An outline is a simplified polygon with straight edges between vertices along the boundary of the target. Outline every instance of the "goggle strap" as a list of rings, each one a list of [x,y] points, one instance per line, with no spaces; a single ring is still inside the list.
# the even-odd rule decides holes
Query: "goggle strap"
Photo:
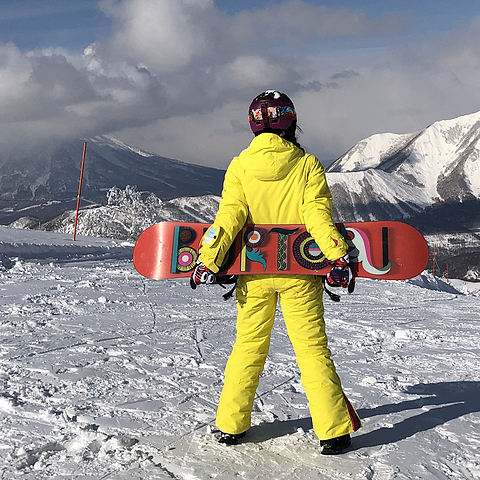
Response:
[[[262,119],[264,124],[264,128],[268,128],[269,126],[268,103],[264,102],[262,104],[261,102],[261,107]]]

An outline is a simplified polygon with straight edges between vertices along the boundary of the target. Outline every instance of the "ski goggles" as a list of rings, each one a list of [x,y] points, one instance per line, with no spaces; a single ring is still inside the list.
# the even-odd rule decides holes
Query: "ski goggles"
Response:
[[[273,119],[280,118],[281,116],[285,116],[289,115],[297,119],[296,113],[293,107],[289,106],[275,106],[267,108],[267,112],[268,118]],[[259,109],[254,109],[249,112],[248,118],[249,122],[258,121],[263,120],[262,109],[258,108]]]

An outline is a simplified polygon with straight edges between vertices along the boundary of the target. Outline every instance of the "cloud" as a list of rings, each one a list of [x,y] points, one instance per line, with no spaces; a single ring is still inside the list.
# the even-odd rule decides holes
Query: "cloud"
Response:
[[[363,13],[312,6],[307,1],[291,0],[230,16],[218,9],[212,0],[103,0],[99,7],[116,22],[112,35],[87,47],[83,55],[74,55],[60,48],[22,53],[12,44],[0,45],[0,139],[1,143],[60,139],[66,136],[84,136],[141,127],[163,119],[192,115],[207,115],[232,102],[248,100],[268,85],[291,92],[318,87],[318,81],[303,86],[301,70],[306,66],[304,60],[282,54],[281,50],[285,45],[309,42],[309,36],[315,39],[346,34],[352,35],[385,30],[385,20],[368,19]],[[30,4],[29,16],[40,13]]]
[[[266,41],[269,45],[286,43],[296,46],[303,46],[320,39],[344,37],[371,36],[389,34],[405,27],[411,20],[411,14],[389,14],[381,15],[376,18],[368,18],[364,12],[352,10],[345,8],[333,8],[321,5],[314,5],[302,0],[289,0],[278,4],[269,3],[266,7],[249,11],[242,11],[235,16],[231,28],[236,42],[255,44],[259,41]]]
[[[476,20],[467,32],[444,35],[427,44],[419,45],[402,44],[383,52],[377,52],[373,61],[362,57],[338,59],[338,65],[342,68],[349,64],[349,69],[328,75],[328,71],[320,72],[320,78],[335,79],[338,88],[302,93],[296,98],[297,111],[301,112],[300,122],[306,133],[303,138],[304,143],[324,160],[333,160],[359,141],[373,134],[385,132],[400,133],[415,132],[438,120],[453,118],[480,110],[480,57],[477,46],[480,39],[480,31]],[[353,75],[344,75],[345,71],[355,71]]]
[[[159,120],[145,127],[128,129],[122,132],[122,139],[128,143],[135,145],[140,142],[143,147],[150,151],[159,152],[164,156],[188,161],[197,164],[226,168],[231,159],[246,147],[252,136],[247,120],[247,108],[244,103],[234,101],[224,105],[210,112],[193,114],[181,114],[171,118]]]
[[[344,79],[353,78],[351,77],[359,76],[359,73],[352,69],[351,69],[336,73],[330,76],[329,79],[333,80]]]
[[[393,47],[343,49],[345,40],[376,38],[378,43],[409,25],[412,17],[402,14],[369,16],[360,11],[319,6],[300,0],[289,0],[264,4],[258,8],[229,15],[217,8],[213,0],[103,0],[99,5],[115,24],[112,34],[86,47],[82,56],[60,48],[22,53],[12,44],[0,45],[0,141],[1,145],[45,140],[49,141],[111,133],[141,147],[184,160],[226,167],[230,158],[244,148],[251,137],[246,120],[246,112],[251,99],[266,88],[278,88],[293,97],[304,133],[300,140],[321,159],[333,159],[365,136],[387,130],[399,133],[420,129],[435,120],[480,109],[479,93],[480,59],[477,46],[480,39],[480,19],[475,19],[468,31],[440,36],[425,45],[404,44]]]
[[[106,42],[104,51],[117,58],[129,58],[135,62],[145,62],[151,71],[157,73],[179,72],[190,66],[208,65],[212,66],[233,62],[237,57],[272,52],[272,48],[280,49],[286,45],[304,46],[320,39],[391,34],[405,27],[411,20],[410,15],[388,14],[369,19],[365,12],[314,5],[302,0],[287,0],[282,2],[268,3],[262,8],[242,11],[232,16],[220,11],[212,0],[102,0],[101,9],[115,19],[117,27],[113,36]]]
[[[146,124],[158,119],[158,109],[165,104],[161,85],[145,71],[128,65],[116,66],[112,71],[98,68],[98,63],[87,53],[81,58],[72,58],[66,53],[60,51],[50,52],[32,52],[26,55],[21,53],[12,43],[0,47],[0,142],[4,145],[33,143],[43,140],[57,141],[66,138],[94,135],[128,127],[133,123],[137,125]]]
[[[212,0],[125,0],[121,2],[108,0],[101,3],[103,10],[115,19],[117,27],[113,36],[104,44],[103,53],[118,61],[126,59],[133,63],[145,63],[149,69],[157,74],[182,71],[198,58],[204,57],[213,45],[213,36],[212,32],[215,28],[216,20],[226,16],[216,9]]]

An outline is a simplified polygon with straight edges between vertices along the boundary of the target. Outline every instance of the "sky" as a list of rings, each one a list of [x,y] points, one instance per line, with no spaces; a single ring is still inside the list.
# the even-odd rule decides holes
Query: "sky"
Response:
[[[108,134],[134,145],[167,157],[223,169],[253,138],[247,122],[248,105],[255,96],[268,88],[287,92],[295,104],[302,133],[299,141],[326,165],[370,134],[415,132],[436,121],[480,111],[480,4],[479,0],[389,1],[280,0],[271,2],[223,0],[0,0],[0,145],[5,156],[15,149],[34,148],[38,145],[51,145],[72,138]]]

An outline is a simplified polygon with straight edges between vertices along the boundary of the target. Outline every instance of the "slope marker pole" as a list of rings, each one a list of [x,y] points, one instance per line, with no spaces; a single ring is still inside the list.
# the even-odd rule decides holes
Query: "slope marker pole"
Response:
[[[77,222],[78,222],[79,208],[80,203],[81,193],[83,178],[84,168],[86,153],[87,142],[85,141],[84,143],[82,160],[80,176],[79,187],[77,199],[76,213],[75,217],[74,228],[73,238],[74,242],[76,240]]]

